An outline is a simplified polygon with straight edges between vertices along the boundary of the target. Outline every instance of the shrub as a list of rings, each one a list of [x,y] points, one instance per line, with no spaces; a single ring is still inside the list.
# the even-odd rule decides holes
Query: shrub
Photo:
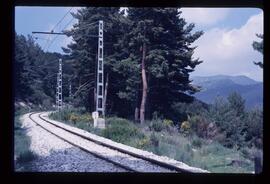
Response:
[[[258,148],[262,148],[263,122],[263,114],[262,110],[258,109],[254,109],[249,112],[248,113],[246,119],[247,132],[246,139],[248,141],[250,141],[249,146],[255,145]]]
[[[251,132],[262,125],[262,119],[256,116],[260,114],[254,113],[246,112],[245,107],[245,101],[238,93],[233,93],[228,96],[227,100],[221,98],[217,98],[214,103],[210,109],[209,113],[209,117],[214,121],[218,128],[220,132],[221,132],[225,135],[223,140],[219,141],[225,146],[231,148],[236,146],[239,148],[245,146],[248,141],[250,147],[253,142],[255,136]],[[258,131],[258,135],[262,135],[260,131]],[[258,127],[256,124],[259,122]],[[250,127],[254,126],[254,128]]]
[[[64,108],[61,112],[52,113],[52,116],[51,117],[57,120],[69,121],[70,120],[70,116],[72,112],[72,110]]]
[[[169,119],[164,119],[163,122],[163,124],[167,127],[173,126],[173,121]]]
[[[15,116],[14,122],[15,126],[14,133],[14,152],[16,159],[15,166],[16,170],[20,164],[25,163],[31,161],[36,157],[34,153],[30,151],[30,146],[31,142],[30,137],[29,138],[26,134],[25,128],[23,128],[21,127],[21,123],[19,119],[19,116]],[[24,168],[23,170],[26,168],[22,167]]]
[[[198,136],[203,138],[207,138],[207,132],[209,123],[207,119],[205,117],[197,115],[190,117],[189,119],[189,123],[190,121],[192,131],[194,131]]]
[[[176,128],[173,123],[173,121],[169,119],[164,119],[163,122],[164,127],[167,131],[169,134],[173,134],[173,133],[177,132]]]
[[[181,128],[181,129],[185,131],[190,129],[190,123],[188,121],[184,121],[183,123],[182,121]]]
[[[181,123],[181,127],[180,130],[184,135],[188,135],[190,132],[190,123],[187,121],[185,121]]]
[[[246,147],[242,147],[244,148],[240,148],[242,149],[240,150],[242,154],[245,158],[251,159],[249,149]]]
[[[19,154],[18,159],[17,157],[17,162],[21,164],[27,162],[29,162],[35,159],[36,157],[36,155],[32,152],[28,150],[26,151],[25,151]]]
[[[140,148],[144,148],[148,147],[151,143],[149,138],[145,137],[145,138],[139,140],[138,144],[137,142],[137,147]]]
[[[108,118],[107,121],[107,127],[102,131],[102,135],[107,138],[111,139],[115,141],[123,143],[128,142],[132,139],[137,137],[138,138],[144,138],[144,134],[140,132],[138,128],[130,122],[127,120],[120,118]]]
[[[249,158],[247,159],[253,160],[255,156],[259,153],[262,153],[262,150],[257,148],[254,146],[250,148],[248,148],[246,147],[241,149],[241,151],[244,157]]]
[[[244,115],[245,111],[245,101],[240,94],[236,92],[232,92],[227,98],[227,99],[229,103],[230,109],[234,110],[236,112],[236,116],[240,116]]]
[[[79,119],[81,120],[79,121],[86,122],[92,122],[93,120],[92,116],[88,113],[86,114],[81,115]]]
[[[163,120],[158,119],[156,120],[151,121],[149,128],[151,130],[155,130],[153,131],[159,132],[163,130],[164,128],[165,130],[165,126],[162,121]]]
[[[128,120],[123,118],[113,117],[108,118],[106,120],[106,124],[110,125],[113,124],[117,124],[115,123],[125,125],[129,124],[133,124]]]
[[[175,117],[176,117],[179,122],[180,119],[180,122],[187,120],[188,116],[201,115],[206,113],[208,109],[208,106],[205,104],[197,100],[192,101],[194,102],[188,103],[179,102],[172,105],[172,112],[173,112]]]
[[[162,119],[163,117],[163,115],[156,111],[155,110],[152,114],[152,118],[153,120]]]
[[[221,143],[221,144],[224,143],[225,139],[226,139],[226,135],[223,133],[218,132],[220,133],[216,134],[214,138],[213,139],[213,140]]]
[[[78,123],[79,118],[80,117],[76,116],[73,112],[69,117],[69,121],[73,122],[75,125],[77,121]]]
[[[198,138],[196,138],[192,140],[192,145],[199,148],[202,146],[202,143],[200,139]]]
[[[42,101],[42,105],[45,110],[51,109],[52,105],[51,100],[49,99],[45,99]]]
[[[158,147],[159,145],[159,140],[155,133],[152,133],[150,136],[150,141],[153,146]]]

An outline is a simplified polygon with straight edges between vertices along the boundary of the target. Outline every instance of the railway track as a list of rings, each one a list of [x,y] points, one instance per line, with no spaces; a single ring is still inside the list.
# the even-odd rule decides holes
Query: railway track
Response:
[[[127,171],[132,172],[136,172],[135,170],[127,166],[123,165],[119,163],[106,158],[106,157],[103,156],[98,154],[93,151],[90,151],[68,139],[64,138],[64,136],[59,135],[52,130],[51,130],[47,127],[43,125],[32,117],[31,116],[36,113],[31,113],[29,116],[30,119],[39,126],[48,132],[52,134],[62,140],[72,145],[73,146],[78,148],[82,150],[95,156],[96,157],[106,161],[113,164],[117,167],[119,167]],[[39,113],[39,118],[42,119]],[[45,121],[48,123],[49,123],[49,121]]]
[[[43,118],[46,113],[29,113],[29,118],[39,126],[52,134],[74,146],[101,159],[111,163],[118,167],[122,168],[129,172],[185,172],[183,173],[192,172],[208,172],[198,168],[192,169],[192,166],[188,169],[179,167],[177,165],[166,162],[138,153],[131,150],[124,149],[104,141],[90,137],[80,132],[74,130],[63,124],[47,118]]]

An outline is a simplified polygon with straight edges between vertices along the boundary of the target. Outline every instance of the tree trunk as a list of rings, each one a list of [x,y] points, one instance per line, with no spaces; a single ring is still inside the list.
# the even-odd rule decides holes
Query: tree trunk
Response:
[[[147,82],[146,78],[145,61],[146,49],[146,45],[147,44],[143,43],[142,58],[142,80],[143,84],[142,97],[140,111],[140,123],[144,123],[145,119],[145,107],[147,95]]]
[[[108,83],[108,74],[107,72],[106,78],[106,82],[104,92],[103,109],[104,107],[104,117],[106,114],[106,101],[107,97]]]

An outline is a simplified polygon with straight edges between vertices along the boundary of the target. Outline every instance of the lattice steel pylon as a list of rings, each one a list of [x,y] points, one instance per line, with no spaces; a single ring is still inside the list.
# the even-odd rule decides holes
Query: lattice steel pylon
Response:
[[[103,22],[101,19],[99,22],[98,40],[98,58],[97,63],[98,61],[97,70],[97,83],[96,104],[96,111],[103,115],[104,116],[103,98],[104,97],[103,92],[104,94],[104,87],[103,83],[104,79],[104,75],[103,58]]]
[[[57,75],[57,84],[56,103],[57,109],[58,111],[62,110],[62,59],[59,59],[59,71]]]
[[[58,111],[58,96],[59,98],[58,91],[58,85],[59,77],[59,73],[57,73],[57,77],[56,86],[56,108]]]

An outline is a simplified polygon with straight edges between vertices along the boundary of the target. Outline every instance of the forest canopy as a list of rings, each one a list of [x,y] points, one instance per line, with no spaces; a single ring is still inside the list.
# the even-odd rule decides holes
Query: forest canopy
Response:
[[[190,83],[189,75],[201,61],[192,57],[195,48],[190,45],[204,33],[201,31],[193,32],[195,24],[188,24],[181,16],[181,12],[176,8],[129,8],[127,16],[117,8],[102,8],[92,7],[80,9],[77,13],[72,16],[79,20],[70,31],[65,31],[67,35],[72,37],[74,42],[68,45],[64,50],[68,55],[68,59],[72,64],[73,69],[72,80],[75,86],[80,86],[88,82],[88,90],[82,91],[79,97],[75,97],[77,104],[84,103],[86,108],[90,111],[94,111],[94,93],[96,64],[96,57],[95,53],[97,49],[96,39],[88,35],[97,34],[97,28],[98,24],[86,25],[100,20],[104,20],[104,54],[105,74],[108,84],[108,88],[106,108],[106,113],[113,114],[123,117],[134,117],[136,120],[145,113],[146,118],[151,118],[154,111],[164,114],[164,116],[170,116],[172,102],[191,102],[194,98],[189,95],[194,93],[199,90]]]

